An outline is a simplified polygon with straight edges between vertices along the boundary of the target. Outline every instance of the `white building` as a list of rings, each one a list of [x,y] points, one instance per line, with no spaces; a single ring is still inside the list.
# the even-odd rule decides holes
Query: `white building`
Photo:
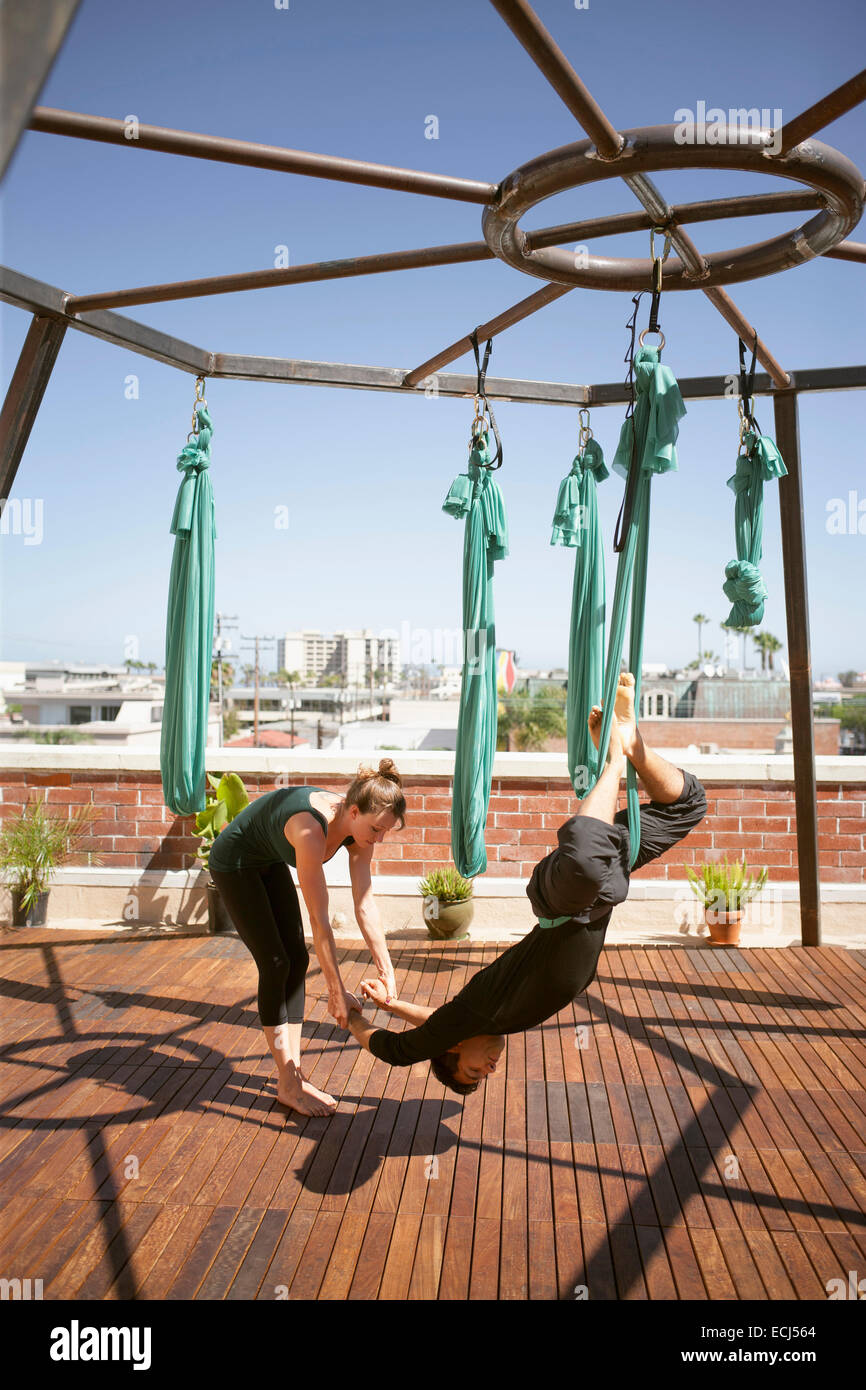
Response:
[[[26,736],[28,728],[35,733],[74,728],[90,741],[103,744],[159,748],[165,695],[163,678],[131,674],[123,667],[62,666],[59,662],[43,665],[26,665],[23,686],[5,686],[6,702],[21,705],[20,719],[12,727]],[[207,745],[219,743],[219,722],[216,707],[211,706]]]
[[[302,679],[317,679],[324,675],[336,674],[345,677],[348,684],[368,685],[376,670],[383,670],[385,681],[394,680],[400,671],[400,640],[378,636],[368,629],[361,631],[344,630],[329,636],[313,629],[286,633],[277,643],[277,668],[298,672]]]

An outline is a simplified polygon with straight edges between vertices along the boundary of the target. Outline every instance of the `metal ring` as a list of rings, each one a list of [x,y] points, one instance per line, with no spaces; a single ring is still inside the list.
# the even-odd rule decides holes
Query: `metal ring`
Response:
[[[639,338],[639,346],[643,348],[645,335],[650,332],[654,332],[657,333],[660,339],[658,346],[658,350],[661,351],[665,345],[665,338],[661,328],[652,330],[648,328],[641,331]]]
[[[672,256],[665,269],[665,291],[698,289],[740,282],[779,272],[826,253],[847,236],[860,220],[864,204],[863,178],[851,160],[837,150],[811,137],[783,155],[773,154],[771,131],[754,131],[752,143],[686,144],[676,143],[676,124],[627,130],[624,148],[616,159],[600,161],[591,141],[582,141],[541,154],[503,178],[498,200],[484,209],[482,224],[484,237],[494,256],[519,270],[546,281],[589,288],[624,291],[645,290],[651,279],[653,261],[590,255],[578,270],[572,252],[559,246],[526,251],[526,236],[518,221],[541,202],[557,193],[614,178],[628,178],[667,169],[721,169],[773,175],[808,186],[826,198],[825,207],[799,228],[754,245],[704,255],[708,273],[700,279],[690,276],[681,259]]]

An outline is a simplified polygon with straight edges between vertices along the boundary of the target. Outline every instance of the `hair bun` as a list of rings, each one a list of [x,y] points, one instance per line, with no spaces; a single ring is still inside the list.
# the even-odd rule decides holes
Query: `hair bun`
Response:
[[[391,758],[382,758],[379,763],[378,776],[394,781],[398,786],[402,786],[402,780],[394,762]]]

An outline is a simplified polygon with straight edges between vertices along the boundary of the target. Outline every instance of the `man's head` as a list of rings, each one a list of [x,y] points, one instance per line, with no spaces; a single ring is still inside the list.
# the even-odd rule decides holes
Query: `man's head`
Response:
[[[461,1095],[470,1094],[496,1067],[505,1047],[504,1035],[479,1035],[460,1042],[439,1056],[431,1060],[431,1067],[436,1077],[443,1085]]]

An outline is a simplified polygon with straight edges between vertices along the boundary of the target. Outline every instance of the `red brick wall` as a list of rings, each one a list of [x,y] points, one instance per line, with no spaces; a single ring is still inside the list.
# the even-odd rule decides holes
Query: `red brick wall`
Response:
[[[20,809],[34,789],[45,789],[48,807],[60,812],[89,801],[100,811],[87,847],[99,856],[103,867],[178,869],[197,867],[193,817],[174,817],[164,806],[159,775],[155,773],[0,771],[0,817]],[[681,845],[639,872],[638,878],[681,879],[683,866],[743,853],[751,865],[768,867],[775,880],[797,880],[797,865],[793,785],[707,783],[708,815]],[[528,877],[538,859],[556,846],[556,830],[578,805],[567,779],[494,778],[486,834],[489,877]],[[451,859],[449,822],[450,782],[442,777],[407,777],[404,781],[408,805],[407,825],[376,848],[374,872],[418,876]],[[819,784],[819,875],[824,882],[866,883],[866,781],[856,784]],[[274,776],[248,774],[243,778],[251,795],[274,789]],[[341,792],[347,786],[347,778],[307,777],[297,779]]]
[[[693,744],[699,747],[704,743],[716,744],[719,749],[729,749],[774,752],[776,736],[784,729],[784,720],[738,720],[652,719],[641,723],[648,740],[656,747],[682,749]],[[815,752],[819,755],[837,756],[839,752],[840,720],[820,719],[814,721]],[[554,752],[567,752],[567,739],[551,739],[544,750]]]

